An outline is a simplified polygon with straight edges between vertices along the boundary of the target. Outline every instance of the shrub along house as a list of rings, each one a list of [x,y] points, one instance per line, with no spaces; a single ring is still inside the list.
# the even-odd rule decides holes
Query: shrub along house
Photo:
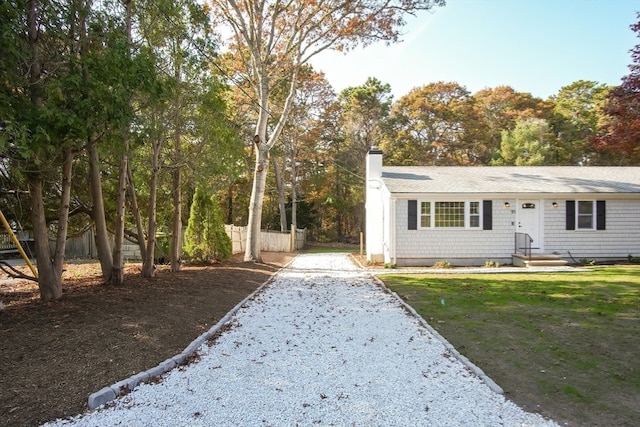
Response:
[[[408,166],[382,167],[383,153],[374,146],[367,155],[366,200],[366,244],[367,260],[405,266],[428,266],[445,260],[454,265],[483,265],[486,261],[522,265],[566,263],[572,259],[601,261],[626,259],[629,255],[640,256],[640,167],[570,167],[566,166],[514,167]]]

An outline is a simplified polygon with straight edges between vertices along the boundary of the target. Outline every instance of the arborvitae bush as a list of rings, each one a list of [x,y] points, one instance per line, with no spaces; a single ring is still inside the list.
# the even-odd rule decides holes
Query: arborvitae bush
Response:
[[[225,231],[222,215],[218,204],[214,197],[208,195],[200,188],[196,188],[191,207],[187,229],[185,235],[184,252],[186,256],[191,258],[196,261],[205,262],[211,260],[221,260],[230,258],[232,254],[232,243]]]

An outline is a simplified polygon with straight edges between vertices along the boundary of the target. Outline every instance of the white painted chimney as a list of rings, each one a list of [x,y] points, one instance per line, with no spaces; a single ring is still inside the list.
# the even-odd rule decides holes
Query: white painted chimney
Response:
[[[382,262],[384,258],[384,206],[382,194],[382,175],[383,153],[377,146],[372,146],[367,155],[366,166],[366,201],[365,205],[366,215],[366,226],[365,230],[367,261],[372,262]]]
[[[366,173],[367,183],[371,180],[378,180],[381,178],[382,174],[383,152],[376,146],[372,146],[367,154]]]

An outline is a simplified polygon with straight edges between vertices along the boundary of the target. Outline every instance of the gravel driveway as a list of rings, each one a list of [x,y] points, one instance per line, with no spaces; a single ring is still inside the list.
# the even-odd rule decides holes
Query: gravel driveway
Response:
[[[299,255],[267,285],[235,313],[228,328],[211,347],[207,343],[199,349],[200,360],[166,373],[159,382],[142,384],[132,392],[97,410],[69,420],[60,420],[46,425],[111,426],[329,426],[556,426],[553,422],[523,410],[494,391],[448,349],[422,321],[406,310],[398,300],[365,274],[355,268],[346,255],[341,254]]]

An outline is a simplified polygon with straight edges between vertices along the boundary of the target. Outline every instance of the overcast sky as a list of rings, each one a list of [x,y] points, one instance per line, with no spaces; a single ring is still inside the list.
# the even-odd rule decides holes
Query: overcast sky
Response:
[[[578,80],[591,80],[610,85],[618,85],[622,77],[628,74],[631,61],[630,51],[640,40],[629,27],[637,20],[636,13],[640,11],[640,0],[447,0],[447,5],[430,13],[426,12],[411,20],[405,30],[404,42],[390,46],[376,45],[345,54],[330,52],[323,53],[312,62],[316,70],[324,71],[327,78],[337,92],[347,87],[361,85],[371,76],[390,84],[396,100],[409,92],[412,88],[439,81],[452,81],[461,84],[473,93],[484,88],[506,85],[544,99],[557,93],[560,88]]]

